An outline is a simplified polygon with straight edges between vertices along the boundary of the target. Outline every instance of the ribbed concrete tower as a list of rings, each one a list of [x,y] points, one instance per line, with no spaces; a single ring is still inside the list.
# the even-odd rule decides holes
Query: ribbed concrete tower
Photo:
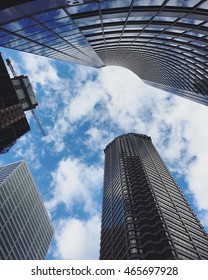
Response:
[[[205,231],[176,183],[161,158],[154,146],[150,137],[139,134],[130,133],[118,137],[105,148],[105,165],[104,182],[101,239],[100,255],[100,259],[106,260],[127,259],[208,259],[208,239]]]

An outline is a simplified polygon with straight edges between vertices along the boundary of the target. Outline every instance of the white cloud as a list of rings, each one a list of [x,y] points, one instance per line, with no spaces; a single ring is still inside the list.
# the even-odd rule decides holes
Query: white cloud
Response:
[[[38,158],[39,154],[37,152],[37,147],[32,135],[31,136],[30,132],[18,139],[16,143],[12,149],[16,158],[25,159],[32,168],[37,170],[41,168],[41,162],[39,156]]]
[[[38,56],[31,54],[25,53],[21,55],[21,61],[22,65],[21,66],[24,70],[25,73],[22,73],[28,75],[33,85],[34,88],[38,84],[40,84],[45,87],[49,86],[50,87],[55,86],[55,88],[60,81],[61,81],[57,73],[57,72],[56,68],[52,65],[52,60],[49,59],[44,57]],[[59,85],[62,86],[62,84]]]
[[[88,165],[84,163],[78,159],[68,158],[60,161],[57,169],[52,174],[53,182],[52,184],[54,188],[53,191],[53,198],[47,202],[47,207],[51,210],[57,207],[60,203],[64,203],[66,207],[70,210],[78,205],[82,207],[82,211],[91,215],[96,214],[100,207],[98,200],[96,203],[96,198],[99,197],[102,188],[103,168],[96,166],[92,165]]]
[[[44,129],[46,133],[46,137],[42,140],[47,144],[54,143],[54,147],[53,152],[61,152],[65,147],[64,143],[64,139],[67,134],[72,131],[70,125],[67,114],[67,106],[72,95],[72,86],[68,80],[60,77],[56,66],[54,61],[50,59],[25,53],[21,55],[21,64],[18,65],[19,69],[24,68],[24,73],[22,74],[28,75],[35,92],[37,100],[39,104],[37,110],[37,114]],[[30,118],[30,114],[26,116]],[[34,126],[31,126],[32,131]],[[66,103],[66,107],[64,107]]]
[[[103,89],[101,88],[100,87],[99,83],[96,83],[92,81],[88,81],[80,90],[80,91],[76,97],[74,98],[70,104],[69,113],[69,119],[73,122],[77,121],[82,118],[90,115],[94,108],[96,104],[98,104],[105,96]]]
[[[57,229],[55,235],[55,240],[56,242],[54,250],[56,258],[60,259],[64,259],[71,260],[69,259],[77,260],[81,260],[98,259],[99,257],[99,246],[98,246],[100,238],[100,220],[98,216],[93,216],[88,221],[84,221],[74,218],[62,220],[58,222]]]
[[[103,158],[103,151],[105,148],[107,144],[113,140],[116,136],[116,134],[107,130],[98,128],[99,127],[92,127],[88,130],[87,130],[85,134],[89,137],[88,138],[85,143],[87,147],[92,149],[95,153],[95,146],[96,148],[96,153],[100,153],[101,158]]]

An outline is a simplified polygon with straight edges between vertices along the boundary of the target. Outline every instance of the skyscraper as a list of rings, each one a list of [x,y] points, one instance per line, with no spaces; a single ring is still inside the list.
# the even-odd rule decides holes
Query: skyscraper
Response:
[[[3,60],[0,53],[0,154],[8,151],[14,144],[16,140],[30,130],[30,127],[27,120],[21,104],[18,98],[6,68]]]
[[[100,254],[100,259],[208,259],[208,237],[202,226],[158,153],[153,144],[150,137],[141,134],[129,133],[118,137],[105,147],[105,164],[101,239]]]
[[[0,11],[0,46],[53,58],[69,61],[99,68],[108,65],[116,65],[126,67],[138,75],[145,83],[208,106],[208,35],[208,0],[202,0],[84,0],[36,0],[24,4],[8,8]]]
[[[44,259],[48,250],[53,233],[53,228],[46,210],[33,179],[26,162],[22,161],[0,167],[0,248],[0,260],[14,260],[18,259],[25,260],[27,259],[34,260]]]

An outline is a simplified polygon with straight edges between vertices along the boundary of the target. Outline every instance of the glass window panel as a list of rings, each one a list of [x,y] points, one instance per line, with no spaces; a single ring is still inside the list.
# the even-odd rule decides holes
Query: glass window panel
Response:
[[[24,18],[26,19],[18,20],[17,21],[4,25],[3,26],[3,27],[9,30],[14,31],[20,30],[34,25],[37,24],[34,21],[28,18]]]
[[[207,9],[208,5],[206,1],[205,3],[201,4],[199,8],[206,9]]]
[[[88,16],[84,17],[81,17],[74,20],[77,24],[84,23],[88,25],[88,23],[92,24],[90,23],[95,22],[99,20],[100,20],[100,19],[99,15],[95,15],[97,16],[86,17]]]
[[[91,28],[93,29],[82,30],[82,32],[84,35],[88,35],[91,34],[89,35],[97,33],[103,34],[102,33],[101,31],[100,28]]]
[[[171,27],[167,30],[174,33],[182,33],[186,30],[183,29],[179,30],[180,29],[176,29],[172,27],[171,29]]]
[[[123,25],[119,25],[115,26],[104,26],[104,30],[105,32],[108,31],[121,31],[123,29]]]
[[[0,36],[1,36],[8,34],[4,31],[0,30]],[[3,174],[3,172],[1,172],[1,177]],[[0,171],[1,171],[1,170],[0,169]],[[0,179],[0,181],[1,181],[1,180]]]
[[[42,43],[42,44],[53,40],[57,39],[57,36],[53,35],[52,36],[48,36],[44,38],[39,38],[41,39],[36,40],[36,42]]]
[[[52,11],[36,15],[33,17],[35,18],[40,22],[42,23],[48,21],[50,21],[56,19],[63,18],[61,17],[66,17],[66,14],[63,9],[59,9],[59,10]]]
[[[134,6],[153,6],[151,5],[155,6],[162,5],[164,2],[164,0],[135,0],[134,2]]]
[[[13,35],[9,34],[8,35],[1,37],[0,44],[2,45],[11,41],[13,41],[19,38]]]
[[[187,32],[185,33],[187,34],[195,37],[203,37],[204,35],[205,34],[201,34],[199,29],[198,31],[197,29],[197,32],[191,32],[193,31]],[[198,38],[194,38],[196,39]],[[186,40],[187,40],[187,39],[186,38]]]
[[[91,39],[91,36],[88,40],[90,41],[102,39],[104,38],[103,35],[99,35],[92,37]],[[114,38],[114,35],[111,35],[112,38]]]
[[[124,0],[122,1],[102,1],[100,4],[101,9],[109,9],[123,7],[129,7],[132,1],[130,0]]]
[[[138,253],[138,249],[137,248],[133,248],[129,251],[131,251],[131,253]]]
[[[193,20],[191,19],[185,18],[183,18],[177,21],[180,23],[183,22],[181,23],[193,24]]]
[[[119,18],[115,18],[103,19],[103,23],[108,23],[111,22],[109,23],[116,22],[125,22],[126,21],[126,17],[121,17]]]
[[[28,28],[18,31],[17,30],[17,34],[19,34],[23,36],[29,36],[37,33],[44,32],[45,30],[45,28],[41,27],[43,26],[38,25]]]
[[[51,21],[45,23],[43,24],[49,28],[54,28],[65,25],[69,25],[73,23],[72,22],[69,18],[70,17],[67,17],[63,18]]]
[[[32,47],[30,47],[26,49],[25,47],[24,50],[24,51],[28,51],[26,50],[33,52],[37,50],[42,48],[43,47],[39,45],[35,45]]]
[[[103,21],[105,19],[112,19],[112,18],[116,20],[116,21],[122,19],[126,19],[128,15],[128,13],[126,12],[119,13],[119,12],[117,13],[113,13],[113,15],[110,13],[105,13],[107,14],[103,13],[102,16]]]
[[[73,29],[68,32],[69,35],[79,34],[80,36],[80,33],[78,29],[76,28],[77,29]],[[66,32],[66,34],[67,34],[67,33]]]
[[[28,41],[23,39],[18,39],[20,40],[16,40],[12,42],[8,42],[10,43],[3,45],[6,47],[11,47],[16,48],[14,47],[18,46],[28,43]]]
[[[57,47],[62,45],[60,44],[64,42],[60,39],[55,39],[57,40],[53,40],[45,43],[46,46],[52,46],[57,45]]]
[[[88,12],[96,10],[97,12],[98,8],[98,4],[94,2],[95,3],[88,4],[78,5],[67,8],[67,11],[71,14],[77,14],[85,12]]]
[[[158,32],[162,31],[165,29],[163,27],[165,26],[162,27],[158,25],[159,26],[155,25],[150,25],[149,27],[145,28],[145,32],[147,30],[153,31],[151,30]],[[157,34],[158,36],[158,33]]]
[[[162,16],[164,17],[159,16],[155,16],[157,17],[154,17],[154,21],[163,21],[172,22],[178,19],[176,18],[178,17],[170,17]]]
[[[74,24],[71,24],[67,25],[61,26],[57,28],[52,29],[54,30],[52,31],[60,34],[63,34],[65,31],[65,33],[67,32],[71,34],[71,30],[76,29],[77,31],[76,25]]]
[[[192,7],[196,5],[199,1],[200,0],[184,0],[180,1],[176,0],[169,0],[167,4],[167,6],[177,6],[188,7]]]

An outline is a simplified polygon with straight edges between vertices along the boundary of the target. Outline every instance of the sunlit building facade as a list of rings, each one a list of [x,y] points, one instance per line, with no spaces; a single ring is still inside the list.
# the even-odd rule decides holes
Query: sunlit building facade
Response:
[[[30,171],[25,161],[18,162],[3,166],[0,167],[0,248],[0,260],[39,260],[44,259],[47,253],[53,233],[53,228],[46,210],[38,191]]]
[[[100,255],[100,260],[135,259],[162,259],[166,260],[171,259],[208,259],[208,239],[207,234],[194,213],[154,146],[150,137],[141,134],[129,133],[120,136],[113,140],[105,149],[105,164],[102,217]]]
[[[35,0],[24,4],[8,8],[0,11],[0,46],[57,59],[68,61],[99,68],[109,65],[116,65],[126,67],[135,73],[146,83],[150,85],[203,104],[208,106],[208,0],[202,0],[98,0],[44,0]]]

